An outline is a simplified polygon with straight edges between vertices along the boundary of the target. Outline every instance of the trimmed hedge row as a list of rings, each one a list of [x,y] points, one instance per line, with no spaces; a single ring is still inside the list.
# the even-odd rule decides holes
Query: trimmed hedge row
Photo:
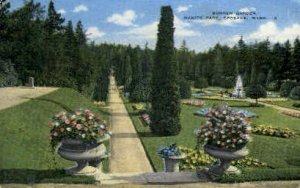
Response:
[[[254,181],[269,181],[290,180],[300,180],[300,168],[286,168],[282,169],[242,169],[242,174],[238,175],[224,175],[218,180],[216,181],[223,183],[234,183]]]

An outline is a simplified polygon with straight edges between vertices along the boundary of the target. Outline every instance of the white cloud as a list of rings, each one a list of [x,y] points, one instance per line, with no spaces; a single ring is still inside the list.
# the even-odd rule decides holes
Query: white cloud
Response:
[[[157,34],[158,25],[158,21],[156,21],[149,24],[138,27],[133,28],[128,30],[124,32],[121,34],[132,35],[136,37],[148,39],[155,39]],[[191,26],[191,24],[183,21],[181,20],[176,16],[174,16],[174,23],[175,31],[174,35],[178,37],[185,37],[200,36],[200,33],[190,28]]]
[[[99,30],[97,27],[94,26],[92,27],[87,28],[87,29],[86,33],[88,38],[92,40],[94,40],[100,38],[105,35],[105,32]]]
[[[129,31],[122,32],[122,34],[131,35],[133,35],[140,38],[152,39],[156,38],[157,28],[158,22],[156,21],[149,24],[142,26],[133,28],[128,30]]]
[[[88,11],[88,7],[82,4],[77,6],[73,9],[73,12],[77,13],[81,12],[85,12]]]
[[[190,7],[191,9],[192,5],[187,5],[189,6],[178,6],[176,9],[177,12],[179,13],[188,11]]]
[[[245,16],[240,16],[235,13],[231,13],[233,14],[226,15],[226,19],[223,18],[223,16],[219,16],[219,19],[208,19],[196,20],[193,22],[199,23],[204,26],[216,25],[227,26],[234,26],[236,24],[241,23],[245,20],[243,19],[235,19],[238,18],[243,17]],[[240,9],[239,8],[238,12],[248,13],[257,11],[256,10],[256,8],[252,7],[244,7]]]
[[[255,40],[259,41],[264,40],[268,37],[271,42],[284,42],[289,39],[294,39],[299,36],[300,36],[300,24],[295,23],[295,24],[288,26],[282,29],[278,28],[278,27],[275,22],[271,21],[267,22],[267,23],[260,25],[258,29],[252,33],[248,35],[245,39],[253,41]]]
[[[186,37],[199,36],[200,34],[200,33],[196,31],[191,29],[191,24],[183,21],[181,20],[176,16],[174,16],[175,33],[175,36],[182,37]]]
[[[298,37],[300,37],[300,25],[299,23],[295,23],[282,29],[278,28],[278,27],[274,21],[270,21],[260,25],[257,29],[257,30],[247,35],[243,36],[243,39],[247,42],[262,41],[268,39],[269,39],[270,42],[274,43],[278,42],[282,43],[286,41],[287,40],[293,40]],[[236,36],[231,37],[231,41],[236,44],[240,38],[241,37],[236,35]]]
[[[136,26],[132,23],[136,20],[137,16],[136,13],[132,10],[127,10],[123,12],[123,14],[116,13],[107,18],[107,22],[113,23],[118,25],[127,26]]]
[[[66,14],[66,10],[65,9],[61,9],[57,11],[59,14]]]

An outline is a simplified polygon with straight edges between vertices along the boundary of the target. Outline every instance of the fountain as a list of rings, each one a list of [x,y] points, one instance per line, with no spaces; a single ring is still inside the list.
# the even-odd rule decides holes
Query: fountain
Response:
[[[239,98],[244,98],[245,96],[245,94],[243,88],[242,79],[240,75],[238,75],[236,83],[234,90],[232,94],[232,97]]]

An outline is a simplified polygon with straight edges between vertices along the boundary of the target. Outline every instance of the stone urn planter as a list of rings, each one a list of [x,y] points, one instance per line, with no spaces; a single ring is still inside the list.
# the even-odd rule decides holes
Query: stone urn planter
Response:
[[[65,169],[66,173],[72,175],[81,175],[79,174],[91,175],[95,174],[98,170],[97,166],[98,167],[103,159],[108,157],[105,146],[102,142],[100,143],[86,143],[80,140],[72,139],[63,139],[60,146],[59,146],[57,151],[59,155],[63,158],[68,160],[75,161],[76,165]]]
[[[244,146],[237,149],[231,149],[221,148],[214,146],[206,144],[204,147],[204,151],[208,154],[215,158],[219,159],[219,164],[211,166],[204,172],[213,180],[214,180],[221,176],[221,175],[225,173],[234,174],[240,174],[240,170],[234,166],[230,166],[230,162],[234,160],[238,160],[243,158],[249,154],[249,153],[248,149]]]
[[[164,172],[179,172],[179,164],[180,160],[181,160],[185,157],[181,155],[182,156],[176,156],[162,157],[163,161],[164,168]]]

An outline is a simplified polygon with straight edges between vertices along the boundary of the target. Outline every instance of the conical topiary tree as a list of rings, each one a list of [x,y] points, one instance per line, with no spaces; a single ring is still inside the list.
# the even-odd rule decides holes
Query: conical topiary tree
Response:
[[[176,135],[180,132],[181,128],[179,116],[180,114],[180,99],[179,88],[177,84],[178,70],[176,62],[174,58],[174,27],[173,22],[174,18],[172,10],[170,6],[163,6],[161,9],[161,15],[160,22],[158,26],[158,31],[156,47],[155,52],[155,59],[152,74],[152,97],[151,101],[152,105],[151,122],[150,126],[151,130],[154,134],[167,136],[170,135]]]

